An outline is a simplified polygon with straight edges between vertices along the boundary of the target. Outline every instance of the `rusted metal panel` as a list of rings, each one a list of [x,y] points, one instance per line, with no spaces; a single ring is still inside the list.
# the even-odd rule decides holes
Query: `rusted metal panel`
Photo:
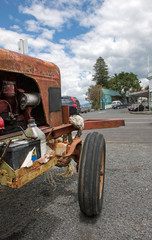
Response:
[[[0,50],[0,71],[12,72],[14,73],[23,74],[26,76],[30,77],[35,81],[37,85],[42,99],[42,103],[47,124],[53,126],[57,126],[61,124],[62,124],[62,112],[60,111],[49,113],[49,105],[48,88],[51,87],[57,87],[61,88],[61,82],[60,71],[58,67],[54,64],[50,62],[45,61],[35,58],[21,54],[12,51],[1,49]]]
[[[63,124],[65,124],[69,123],[69,106],[67,105],[68,106],[65,105],[63,106],[62,107],[62,116]]]
[[[43,129],[43,132],[47,135],[47,139],[52,139],[57,138],[63,135],[65,135],[71,132],[76,130],[76,128],[71,124],[65,124],[60,126],[52,128],[48,129],[50,128]]]
[[[37,58],[32,57],[21,54],[11,51],[3,49],[0,48],[0,69],[4,71],[20,73],[25,74],[34,78],[39,77],[47,78],[57,80],[59,81],[59,86],[61,86],[60,83],[60,72],[58,67],[53,63],[41,60]]]
[[[12,184],[13,180],[15,177],[15,171],[4,161],[2,161],[0,165],[0,185],[5,185],[9,186],[9,184]]]
[[[84,122],[84,130],[95,129],[109,128],[113,128],[123,126],[125,126],[125,122],[124,120],[114,119],[85,119]],[[76,130],[76,128],[71,124],[65,124],[55,127],[43,126],[39,128],[47,135],[48,139],[51,139],[61,137],[59,136],[64,135]],[[8,138],[17,136],[22,135],[22,134],[21,130],[20,132],[9,134],[8,134],[4,136],[0,136],[0,140],[5,139],[3,138],[7,139]]]
[[[29,167],[30,168],[24,167],[19,169],[15,171],[5,162],[3,160],[0,166],[0,181],[1,185],[6,185],[12,188],[19,188],[49,169],[56,165],[57,163],[61,163],[67,164],[69,161],[69,157],[74,159],[77,164],[77,170],[78,168],[81,151],[82,140],[79,138],[75,138],[72,144],[68,145],[66,153],[63,153],[63,155],[58,156],[54,153],[51,159],[51,160],[44,164],[40,163],[39,158],[38,160],[33,162],[33,166]]]
[[[64,155],[62,156],[65,157],[69,157],[73,155],[75,151],[77,145],[82,143],[82,140],[80,138],[76,137],[73,141],[71,145],[69,145],[69,147],[68,152]]]
[[[17,132],[15,132],[13,133],[7,134],[0,136],[0,140],[3,140],[11,138],[22,135],[24,133],[21,131]]]
[[[95,129],[110,128],[114,128],[122,126],[125,126],[125,124],[124,120],[114,119],[88,119],[89,120],[85,120],[84,123],[84,130]]]
[[[54,153],[54,155],[51,159],[51,160],[44,164],[41,164],[37,161],[33,162],[33,166],[29,168],[21,168],[15,171],[6,163],[3,160],[3,162],[0,166],[0,179],[1,185],[6,185],[12,188],[19,188],[21,187],[44,172],[56,165],[58,160],[57,159]]]
[[[69,157],[70,157],[77,163],[76,167],[77,171],[78,171],[80,159],[81,152],[82,146],[82,140],[80,138],[76,138],[72,141],[74,142],[69,146],[68,152],[64,155],[63,154],[63,159],[58,160],[61,162],[65,162],[66,164],[66,160],[67,162]]]
[[[95,129],[110,128],[114,128],[122,126],[125,126],[125,124],[124,120],[114,119],[85,119],[84,122],[84,130]],[[62,135],[67,134],[77,129],[71,124],[65,124],[63,125],[49,129],[50,128],[43,129],[44,133],[49,137],[47,138],[53,139],[51,138],[56,138]]]
[[[58,162],[59,164],[62,163],[66,165],[67,164],[69,164],[69,159],[73,159],[77,164],[76,169],[77,167],[77,171],[78,170],[80,158],[82,145],[82,140],[80,138],[76,137],[73,141],[72,143],[67,145],[67,150],[61,155],[57,155],[58,158],[59,156]],[[60,149],[60,144],[65,144],[63,143],[55,143],[56,145],[56,149],[59,146]]]
[[[48,88],[51,87],[57,87],[61,88],[61,82],[59,78],[59,80],[53,79],[53,80],[47,77],[48,78],[34,76],[34,78],[37,82],[41,96],[42,100],[43,107],[46,119],[46,122],[51,126],[58,126],[62,124],[62,113],[61,111],[53,112],[49,112],[49,105]],[[33,79],[33,76],[32,77]]]
[[[50,126],[58,126],[62,124],[62,112],[60,111],[55,112],[49,113],[49,122]]]
[[[32,167],[30,169],[24,168],[18,169],[16,172],[16,178],[14,184],[13,182],[13,187],[18,188],[19,188],[24,185],[28,182],[35,178],[44,172],[51,168],[57,164],[57,158],[55,157],[53,157],[48,163],[44,164],[40,164],[40,163],[36,161],[34,162]]]

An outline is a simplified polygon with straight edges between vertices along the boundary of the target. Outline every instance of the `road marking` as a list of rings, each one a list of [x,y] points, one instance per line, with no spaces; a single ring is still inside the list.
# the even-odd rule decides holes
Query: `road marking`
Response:
[[[148,117],[150,118],[122,118],[125,119],[135,119],[138,120],[136,119],[140,120],[151,119],[152,119],[152,118]]]
[[[143,142],[129,141],[106,141],[107,145],[109,143],[115,143],[122,144],[120,143],[124,144],[122,143],[126,144],[130,144],[139,145],[151,147],[152,143],[152,142]]]
[[[130,143],[132,142],[126,141],[106,141],[106,143]]]
[[[152,124],[152,120],[151,122],[124,122],[128,124],[129,123],[135,123],[138,124],[136,123],[148,124],[146,123],[151,124]]]

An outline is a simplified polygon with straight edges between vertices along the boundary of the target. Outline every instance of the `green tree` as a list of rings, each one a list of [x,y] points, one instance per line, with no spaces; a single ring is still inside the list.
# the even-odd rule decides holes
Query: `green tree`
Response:
[[[100,108],[100,103],[102,95],[101,88],[103,87],[100,85],[91,85],[88,89],[87,93],[86,94],[87,98],[86,96],[86,100],[90,102],[91,103],[93,108],[97,110],[98,109]]]
[[[145,88],[145,90],[149,90],[149,86],[148,84]]]
[[[131,73],[126,72],[122,72],[118,74],[116,74],[110,79],[109,84],[109,85],[111,89],[119,91],[119,92],[123,99],[125,99],[126,92],[128,91],[133,92],[142,90],[141,89],[140,82],[135,74],[131,72]]]
[[[95,65],[93,67],[95,74],[94,72],[93,78],[92,80],[96,82],[96,85],[101,85],[106,88],[108,88],[109,84],[108,80],[109,80],[108,72],[108,68],[103,58],[101,57],[99,57],[96,61]]]

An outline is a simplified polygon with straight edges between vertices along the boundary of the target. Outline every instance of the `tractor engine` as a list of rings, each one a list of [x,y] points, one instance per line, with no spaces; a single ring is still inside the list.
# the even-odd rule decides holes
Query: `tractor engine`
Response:
[[[20,131],[22,127],[24,129],[25,129],[30,118],[37,118],[38,122],[38,124],[41,124],[41,121],[44,122],[43,114],[43,110],[41,109],[41,117],[38,116],[40,111],[40,107],[42,108],[41,101],[40,93],[39,92],[35,82],[31,79],[22,75],[13,73],[4,72],[0,72],[0,135],[8,134],[16,131]],[[43,120],[41,119],[39,118],[43,118]],[[32,113],[33,110],[33,115]]]

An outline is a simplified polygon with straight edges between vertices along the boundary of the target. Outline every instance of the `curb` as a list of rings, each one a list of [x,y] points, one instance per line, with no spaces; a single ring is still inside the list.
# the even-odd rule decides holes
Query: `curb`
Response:
[[[152,111],[141,111],[137,112],[129,111],[130,114],[139,114],[152,115]]]

